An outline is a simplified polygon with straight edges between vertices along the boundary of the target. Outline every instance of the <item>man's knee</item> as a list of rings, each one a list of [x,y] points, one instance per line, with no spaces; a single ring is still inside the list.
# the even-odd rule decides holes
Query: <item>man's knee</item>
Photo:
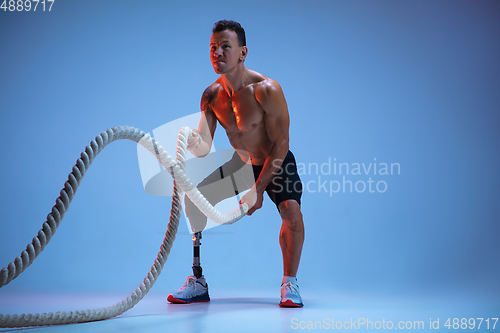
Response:
[[[280,213],[284,226],[293,229],[302,227],[302,215],[299,203],[295,200],[291,199],[281,202],[278,206]]]

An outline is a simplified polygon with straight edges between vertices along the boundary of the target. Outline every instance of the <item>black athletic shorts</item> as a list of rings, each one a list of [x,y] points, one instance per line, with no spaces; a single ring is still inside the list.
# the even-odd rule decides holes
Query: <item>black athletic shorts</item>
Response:
[[[296,163],[293,153],[289,150],[280,168],[276,173],[266,188],[266,191],[273,202],[278,206],[282,202],[291,199],[296,200],[299,204],[301,203],[302,187],[302,183],[298,174]],[[255,180],[257,180],[264,166],[252,166],[254,172]],[[278,166],[278,161],[274,164]]]

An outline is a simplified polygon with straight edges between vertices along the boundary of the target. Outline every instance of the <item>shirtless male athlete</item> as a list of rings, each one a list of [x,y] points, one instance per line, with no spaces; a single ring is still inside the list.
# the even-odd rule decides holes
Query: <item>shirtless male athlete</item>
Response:
[[[298,175],[294,156],[289,150],[289,116],[286,101],[280,85],[275,81],[243,66],[248,51],[246,43],[244,30],[238,22],[222,20],[214,25],[210,42],[210,57],[214,70],[220,77],[204,91],[201,101],[201,119],[198,130],[188,139],[188,148],[196,157],[204,157],[209,153],[218,121],[225,130],[231,144],[236,151],[232,159],[201,182],[198,186],[207,199],[213,204],[235,195],[235,190],[224,193],[217,188],[210,189],[210,185],[242,168],[245,164],[251,164],[253,183],[249,191],[241,198],[240,203],[247,203],[250,208],[247,215],[251,215],[262,206],[264,190],[278,207],[282,222],[279,240],[283,257],[284,276],[282,281],[280,307],[303,307],[296,278],[304,239],[304,229],[300,205],[302,184]],[[193,269],[193,276],[189,276],[185,284],[175,293],[168,296],[167,301],[174,303],[187,303],[209,301],[208,287],[199,264],[199,240],[203,229],[206,224],[206,218],[186,196],[186,211],[194,232],[195,257]]]

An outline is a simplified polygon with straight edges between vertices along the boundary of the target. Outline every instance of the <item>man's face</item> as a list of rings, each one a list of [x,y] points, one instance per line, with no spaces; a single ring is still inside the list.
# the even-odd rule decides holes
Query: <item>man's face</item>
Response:
[[[237,34],[231,30],[224,30],[226,31],[216,32],[212,34],[210,44],[210,58],[215,71],[218,74],[225,74],[235,67],[238,63],[244,59],[244,51],[245,47],[240,47],[238,43]]]

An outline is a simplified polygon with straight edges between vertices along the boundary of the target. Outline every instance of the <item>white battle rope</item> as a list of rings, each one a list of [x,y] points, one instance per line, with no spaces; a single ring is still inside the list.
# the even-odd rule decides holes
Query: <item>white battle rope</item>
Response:
[[[39,314],[5,315],[0,314],[0,328],[67,324],[72,323],[80,323],[103,320],[122,314],[136,305],[149,291],[160,274],[166,261],[176,234],[179,222],[182,190],[187,194],[195,205],[209,218],[218,224],[231,224],[243,217],[248,212],[248,205],[244,204],[230,213],[225,214],[217,211],[203,196],[189,179],[184,172],[187,139],[192,131],[186,127],[181,129],[178,136],[176,157],[176,161],[152,138],[144,132],[132,127],[115,127],[100,134],[87,146],[80,156],[68,177],[60,194],[37,235],[21,254],[0,271],[0,288],[8,284],[27,268],[43,250],[57,229],[67,210],[85,173],[94,159],[107,144],[120,139],[128,139],[139,143],[156,156],[158,160],[174,178],[174,184],[171,213],[166,233],[156,259],[153,265],[142,283],[130,296],[114,305],[99,309]]]

